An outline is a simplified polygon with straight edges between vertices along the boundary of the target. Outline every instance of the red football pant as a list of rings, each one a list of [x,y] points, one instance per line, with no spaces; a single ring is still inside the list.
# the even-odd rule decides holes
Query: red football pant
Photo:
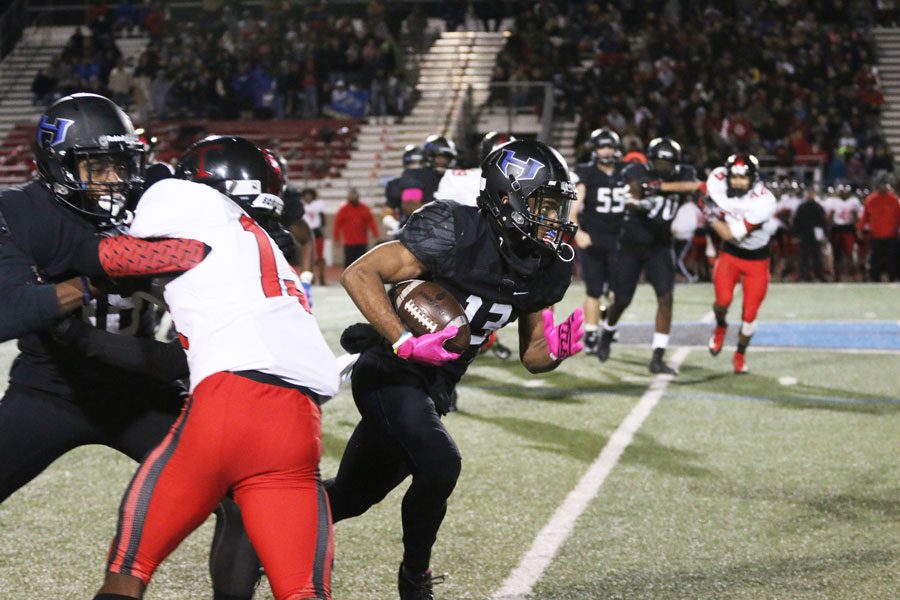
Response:
[[[749,323],[755,321],[760,307],[766,295],[770,276],[768,258],[752,260],[739,258],[727,253],[721,252],[716,260],[713,273],[713,279],[717,305],[726,308],[730,306],[736,284],[741,280],[743,293],[743,310],[742,321]]]
[[[333,556],[333,537],[327,497],[317,471],[321,454],[320,408],[307,396],[295,389],[266,384],[222,371],[206,378],[199,384],[165,439],[144,460],[128,487],[121,503],[117,532],[110,549],[108,572],[139,577],[146,585],[157,567],[183,540],[206,519],[226,492],[233,491],[249,536],[265,568],[272,589],[278,600],[330,599],[330,573]]]

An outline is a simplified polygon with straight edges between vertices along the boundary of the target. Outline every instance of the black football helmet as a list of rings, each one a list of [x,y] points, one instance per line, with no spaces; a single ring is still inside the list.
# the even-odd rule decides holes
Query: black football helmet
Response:
[[[759,163],[755,156],[748,154],[736,154],[728,157],[725,165],[727,172],[727,195],[731,197],[741,196],[749,191],[757,183],[759,176]],[[732,181],[732,176],[748,177],[749,182],[746,188],[734,188]]]
[[[404,168],[414,168],[420,166],[423,161],[423,153],[421,148],[414,144],[409,144],[404,147],[404,151],[402,157],[402,164]]]
[[[676,171],[678,165],[682,160],[682,150],[680,144],[671,138],[655,138],[649,143],[646,154],[653,171],[665,178],[673,175]]]
[[[267,153],[245,138],[233,136],[211,136],[192,145],[183,155],[176,168],[176,177],[204,184],[214,188],[237,203],[259,221],[261,216],[269,213],[279,217],[283,210],[283,203],[280,198],[285,181],[277,160],[272,154]]]
[[[593,156],[598,163],[604,165],[612,165],[622,159],[622,146],[620,136],[614,131],[607,128],[595,129],[591,134],[589,141]],[[614,154],[607,156],[600,156],[597,151],[602,148],[614,148]]]
[[[576,196],[566,162],[556,150],[539,141],[520,140],[505,144],[489,154],[482,163],[482,190],[477,200],[480,209],[492,217],[492,222],[501,235],[501,249],[505,245],[519,258],[534,255],[558,255],[565,260],[571,260],[575,256],[569,243],[577,228],[569,219],[570,207]]]
[[[145,164],[145,145],[137,135],[130,119],[116,104],[103,96],[87,93],[78,93],[60,99],[50,106],[41,117],[33,143],[33,149],[40,180],[63,205],[100,227],[116,226],[128,221],[129,213],[142,189]]]
[[[481,139],[479,150],[479,162],[483,161],[491,152],[500,146],[509,142],[517,140],[515,137],[495,131],[490,131]]]
[[[452,168],[455,164],[457,157],[457,150],[454,142],[438,135],[432,135],[425,139],[422,149],[424,165],[431,167],[435,167],[435,159],[439,156],[446,156],[449,160],[448,167]]]

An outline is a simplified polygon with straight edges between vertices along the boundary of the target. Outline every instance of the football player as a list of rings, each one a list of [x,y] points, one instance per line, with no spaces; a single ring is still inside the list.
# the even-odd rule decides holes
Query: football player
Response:
[[[644,198],[636,199],[632,194],[625,203],[626,212],[623,224],[612,287],[614,299],[602,324],[602,330],[596,354],[602,363],[607,360],[620,317],[631,302],[642,272],[653,287],[657,298],[656,328],[651,345],[652,353],[649,369],[651,373],[677,374],[676,370],[664,362],[663,357],[668,343],[672,320],[675,269],[672,242],[671,225],[681,201],[700,187],[693,167],[682,163],[681,145],[669,138],[656,138],[649,143],[647,151],[648,164],[633,163],[628,165],[622,173],[632,192],[639,188]]]
[[[734,288],[741,281],[743,296],[742,322],[733,361],[734,373],[741,374],[749,372],[744,355],[757,326],[757,314],[766,294],[770,276],[770,240],[777,230],[776,203],[774,196],[759,179],[759,163],[754,155],[731,155],[724,166],[713,169],[706,182],[707,199],[704,203],[704,211],[710,226],[722,241],[714,267],[713,279],[716,297],[713,308],[717,324],[708,344],[710,353],[715,356],[721,352],[727,328],[726,315],[733,298]]]
[[[405,187],[409,185],[409,177],[407,170],[421,168],[423,159],[422,148],[413,144],[407,144],[402,155],[402,163],[403,171],[400,176],[390,179],[385,186],[385,204],[383,209],[382,220],[387,236],[391,239],[396,239],[400,224],[403,191]],[[402,177],[407,173],[407,178]]]
[[[834,254],[834,280],[838,281],[842,273],[855,278],[858,272],[856,261],[856,247],[857,237],[856,224],[863,209],[861,201],[852,192],[849,184],[839,184],[836,189],[836,194],[829,195],[823,202],[831,228],[830,232],[831,242]]]
[[[187,375],[184,354],[178,347],[153,340],[155,310],[149,280],[126,282],[104,278],[87,279],[90,273],[79,268],[76,249],[99,234],[113,237],[127,230],[134,202],[144,186],[144,146],[125,113],[107,98],[93,94],[77,94],[59,99],[43,113],[32,144],[39,175],[36,181],[0,192],[0,340],[18,339],[20,354],[14,361],[0,410],[0,502],[25,485],[63,454],[82,445],[103,444],[140,461],[163,439],[183,406],[184,388],[176,380]],[[236,518],[218,519],[211,566],[216,599],[250,598],[258,576],[255,558],[236,514]]]
[[[160,181],[143,194],[128,235],[87,241],[76,251],[77,262],[92,275],[123,277],[157,275],[172,277],[165,285],[165,298],[173,315],[190,367],[191,398],[165,438],[144,460],[122,499],[117,530],[109,555],[106,579],[95,600],[141,598],[157,566],[191,531],[200,525],[223,495],[233,492],[254,547],[260,555],[276,599],[330,599],[331,526],[325,492],[317,473],[321,449],[320,402],[337,392],[340,370],[309,310],[297,275],[255,217],[270,218],[270,204],[279,202],[264,152],[242,137],[215,137],[198,142],[184,155],[175,172],[180,178]]]
[[[455,166],[457,151],[454,142],[438,135],[430,135],[422,146],[422,157],[423,165],[418,168],[406,168],[400,176],[400,206],[394,206],[399,212],[401,225],[405,222],[409,215],[423,205],[434,200],[434,195],[445,172]]]
[[[461,469],[461,453],[440,418],[448,411],[450,394],[490,333],[518,319],[521,363],[532,373],[548,372],[581,349],[583,316],[580,308],[557,326],[548,307],[561,300],[571,280],[574,251],[568,243],[575,231],[568,217],[575,192],[564,160],[555,150],[537,141],[515,141],[498,148],[482,162],[482,187],[477,208],[439,200],[412,214],[397,240],[376,247],[344,272],[341,282],[370,324],[348,327],[377,330],[375,345],[363,349],[352,375],[353,396],[362,417],[346,447],[337,476],[326,483],[335,522],[364,513],[411,474],[412,483],[403,499],[402,511],[404,554],[397,578],[401,600],[432,599],[431,551]],[[461,355],[445,351],[442,343],[456,334],[456,327],[417,337],[410,335],[394,311],[383,286],[414,278],[427,278],[445,287],[465,309],[471,328],[471,346]]]
[[[623,177],[622,146],[618,133],[606,128],[593,131],[589,141],[592,152],[592,162],[576,166],[576,172],[581,180],[576,186],[578,198],[573,208],[573,220],[579,227],[575,240],[580,252],[583,277],[587,290],[584,306],[586,338],[585,345],[587,354],[596,354],[598,341],[598,326],[606,311],[606,305],[601,305],[600,298],[606,296],[615,261],[616,251],[624,217],[625,202],[629,195],[629,188]]]

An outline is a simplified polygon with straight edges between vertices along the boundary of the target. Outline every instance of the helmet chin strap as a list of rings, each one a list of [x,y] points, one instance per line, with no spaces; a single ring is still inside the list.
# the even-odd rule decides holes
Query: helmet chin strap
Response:
[[[568,263],[573,261],[576,255],[574,248],[569,244],[563,241],[559,246],[557,250],[557,254],[560,259],[564,262]],[[564,257],[563,250],[568,250],[568,257]]]

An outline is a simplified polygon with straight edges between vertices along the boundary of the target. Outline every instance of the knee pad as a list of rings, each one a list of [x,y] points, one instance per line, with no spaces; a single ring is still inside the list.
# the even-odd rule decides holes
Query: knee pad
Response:
[[[741,335],[743,335],[747,337],[751,337],[755,332],[757,328],[757,322],[755,320],[751,322],[743,321],[740,330]]]

